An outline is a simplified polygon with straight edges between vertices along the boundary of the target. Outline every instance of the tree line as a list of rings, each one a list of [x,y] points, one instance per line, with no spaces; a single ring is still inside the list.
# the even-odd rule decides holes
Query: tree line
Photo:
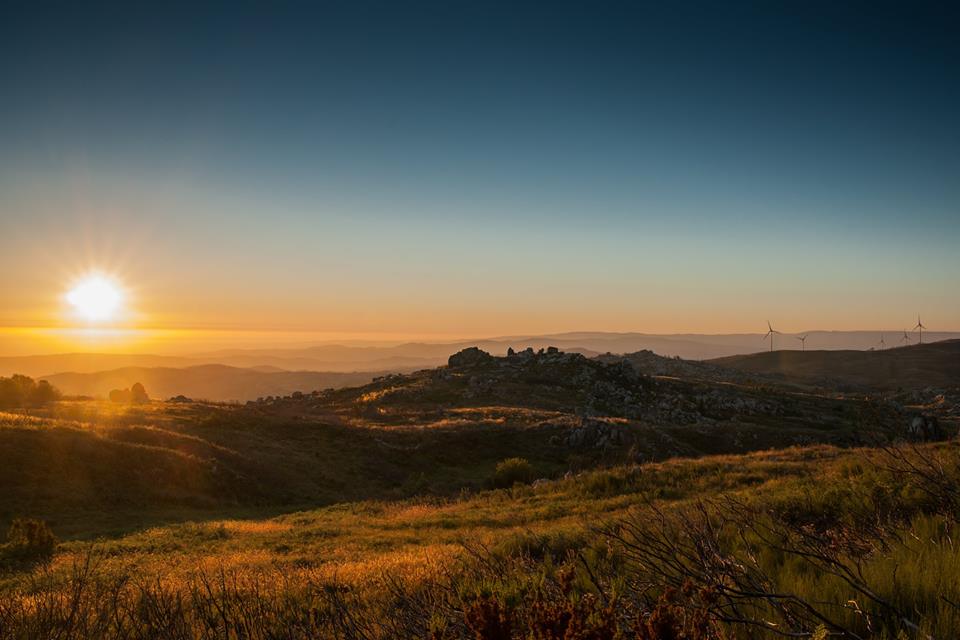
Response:
[[[28,376],[15,374],[10,377],[0,377],[0,408],[21,408],[42,406],[59,399],[61,395],[58,390],[45,380],[36,381]]]

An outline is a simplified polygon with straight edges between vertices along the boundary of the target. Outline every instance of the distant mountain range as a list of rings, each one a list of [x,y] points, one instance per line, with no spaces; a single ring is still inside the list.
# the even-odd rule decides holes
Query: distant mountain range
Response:
[[[647,349],[663,356],[700,360],[760,352],[768,349],[762,334],[688,334],[662,335],[635,333],[574,332],[537,336],[512,336],[452,342],[409,343],[387,346],[366,346],[327,344],[295,349],[237,349],[195,354],[181,357],[144,354],[95,354],[81,353],[14,357],[0,357],[0,376],[21,373],[35,377],[44,377],[63,372],[88,373],[128,367],[170,367],[179,368],[211,364],[218,364],[241,368],[270,367],[274,370],[335,372],[406,371],[436,366],[445,363],[449,355],[468,346],[476,346],[495,355],[503,355],[509,346],[517,349],[555,346],[566,352],[575,352],[590,356],[605,353],[631,353]],[[865,350],[878,346],[881,333],[860,331],[842,332],[813,331],[803,334],[781,334],[776,337],[775,350],[800,350],[797,335],[807,335],[806,348],[810,350]],[[923,339],[930,342],[960,338],[959,332],[926,332]],[[884,332],[888,346],[896,343],[897,331]]]
[[[99,397],[106,397],[112,389],[125,389],[138,382],[143,384],[151,398],[164,399],[183,394],[189,398],[217,401],[245,401],[267,396],[288,395],[296,391],[308,392],[319,389],[356,386],[368,383],[382,372],[355,373],[292,371],[276,371],[220,365],[200,365],[181,368],[159,367],[128,367],[93,373],[61,373],[43,377],[65,394]]]

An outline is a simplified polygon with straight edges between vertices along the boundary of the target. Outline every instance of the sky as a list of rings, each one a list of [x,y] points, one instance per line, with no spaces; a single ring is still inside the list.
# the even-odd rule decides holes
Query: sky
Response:
[[[960,331],[960,14],[947,4],[764,3],[508,3],[447,1],[434,4],[345,2],[129,3],[6,2],[0,9],[0,330],[21,337],[28,328],[371,337],[457,337],[586,330],[717,333],[764,330],[768,318],[784,330],[900,329],[921,313],[930,329]],[[90,328],[64,308],[67,289],[89,271],[110,274],[125,290],[124,312]]]

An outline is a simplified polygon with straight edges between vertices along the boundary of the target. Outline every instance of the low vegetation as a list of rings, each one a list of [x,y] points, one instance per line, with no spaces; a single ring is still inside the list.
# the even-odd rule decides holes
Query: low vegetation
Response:
[[[515,457],[504,460],[497,464],[492,480],[492,486],[499,488],[505,488],[510,487],[516,484],[527,484],[531,482],[535,479],[535,472],[531,464],[524,458]]]
[[[53,556],[58,541],[45,522],[31,519],[15,519],[12,523],[9,530],[6,543],[0,546],[0,564],[9,568],[31,563],[37,563],[49,561]]]
[[[827,632],[853,638],[952,637],[960,625],[960,550],[954,545],[960,502],[960,451],[952,444],[849,450],[819,447],[596,470],[533,487],[520,485],[451,500],[355,503],[261,520],[228,520],[157,528],[113,540],[61,543],[53,562],[8,575],[2,586],[9,596],[0,607],[0,624],[11,637],[43,637],[59,628],[63,637],[151,637],[530,638],[719,638]]]

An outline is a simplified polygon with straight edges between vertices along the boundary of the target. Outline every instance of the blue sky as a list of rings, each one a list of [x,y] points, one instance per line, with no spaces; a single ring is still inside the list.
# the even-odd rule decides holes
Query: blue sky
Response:
[[[55,324],[50,305],[67,274],[86,267],[110,268],[137,289],[141,309],[155,324],[411,332],[515,332],[580,329],[741,331],[772,314],[801,329],[897,327],[904,310],[927,309],[940,329],[960,329],[958,241],[960,237],[960,51],[957,13],[944,5],[773,3],[641,7],[634,3],[524,5],[488,3],[389,4],[385,3],[236,3],[227,7],[9,4],[0,9],[0,217],[4,233],[0,267],[34,266],[34,272],[11,283],[0,324]]]

